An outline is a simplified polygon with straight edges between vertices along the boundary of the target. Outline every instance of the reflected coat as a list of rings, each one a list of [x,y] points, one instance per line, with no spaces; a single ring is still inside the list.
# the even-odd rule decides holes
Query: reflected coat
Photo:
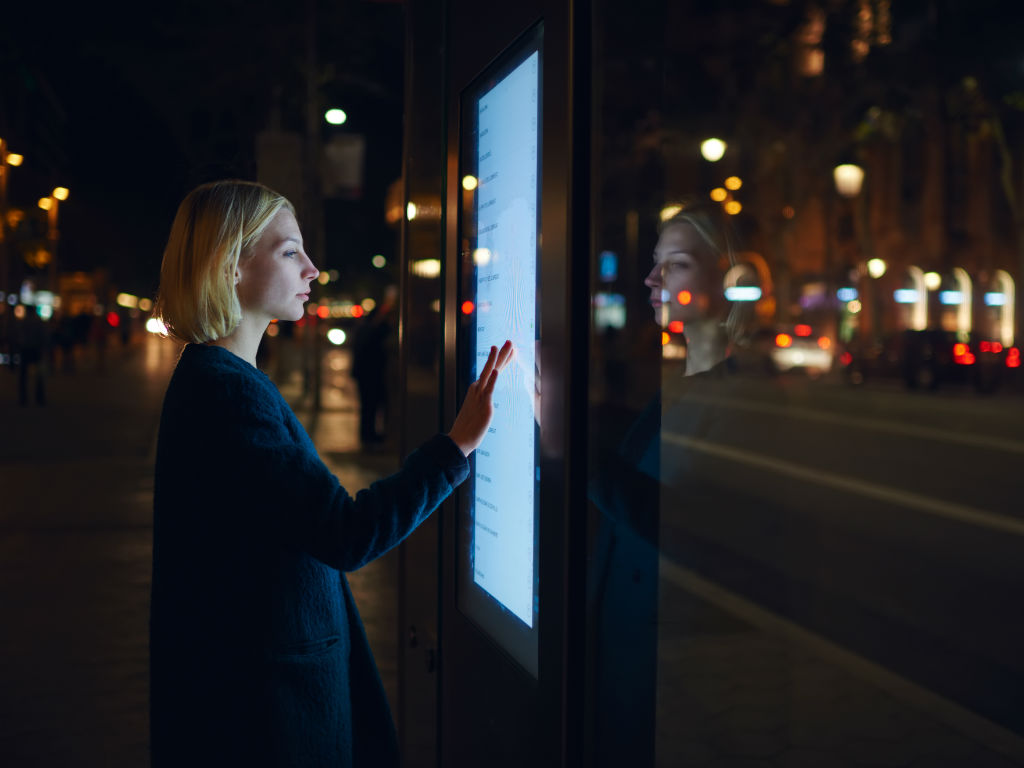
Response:
[[[154,554],[151,617],[151,749],[154,766],[396,766],[397,742],[385,694],[344,572],[356,569],[395,546],[424,520],[468,474],[468,462],[449,437],[438,435],[409,456],[401,470],[351,498],[319,458],[308,435],[267,376],[225,349],[195,343],[184,348],[165,397],[157,451],[154,500]]]

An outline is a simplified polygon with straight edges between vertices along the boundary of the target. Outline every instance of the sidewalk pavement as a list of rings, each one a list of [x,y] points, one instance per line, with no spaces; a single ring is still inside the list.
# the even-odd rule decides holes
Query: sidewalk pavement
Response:
[[[152,542],[152,470],[161,401],[180,347],[172,342],[147,336],[128,348],[109,348],[102,370],[93,354],[81,354],[75,373],[50,375],[47,406],[17,406],[17,377],[0,367],[0,741],[0,765],[21,768],[63,766],[116,768],[148,765],[148,622]],[[293,376],[281,382],[332,468],[353,493],[395,465],[388,452],[361,459],[353,427],[356,410],[346,393],[325,388],[325,409],[316,420],[293,386]],[[384,558],[350,578],[390,695],[394,695],[396,679],[395,581],[393,563]]]

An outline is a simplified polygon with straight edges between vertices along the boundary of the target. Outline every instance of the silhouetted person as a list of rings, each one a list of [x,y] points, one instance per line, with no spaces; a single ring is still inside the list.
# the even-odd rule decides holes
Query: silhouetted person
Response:
[[[14,327],[15,339],[14,348],[19,357],[18,372],[19,405],[26,407],[29,403],[29,386],[30,371],[33,375],[33,385],[31,389],[36,405],[46,405],[46,384],[45,380],[47,359],[49,348],[49,329],[38,313],[35,307],[28,307],[24,318],[16,322]]]
[[[279,194],[253,182],[227,181],[204,185],[191,192],[179,207],[164,255],[157,312],[173,336],[186,343],[165,395],[156,455],[150,651],[151,750],[154,766],[339,766],[398,766],[397,740],[383,687],[344,574],[384,554],[412,532],[468,475],[468,455],[479,445],[490,423],[495,379],[512,354],[510,342],[492,352],[447,435],[438,434],[410,455],[398,472],[352,497],[320,460],[311,440],[273,383],[255,364],[257,348],[272,318],[294,321],[302,317],[311,282],[319,273],[306,254],[292,205]]]
[[[74,359],[74,348],[76,341],[75,319],[61,312],[57,321],[54,334],[54,344],[60,351],[60,362],[59,367],[62,372],[68,374],[74,373],[75,368]]]
[[[386,404],[387,392],[387,366],[388,358],[387,341],[392,329],[391,322],[392,306],[390,301],[385,301],[370,312],[363,320],[355,336],[352,357],[352,376],[357,384],[360,404],[359,434],[361,443],[366,447],[380,442],[385,438],[377,432],[377,419],[382,407]]]

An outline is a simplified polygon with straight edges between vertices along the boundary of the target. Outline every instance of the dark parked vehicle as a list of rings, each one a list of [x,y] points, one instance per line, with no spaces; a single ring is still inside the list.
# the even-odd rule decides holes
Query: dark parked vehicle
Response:
[[[1017,347],[1005,347],[1002,343],[971,334],[965,339],[954,332],[935,329],[918,331],[907,330],[876,342],[854,339],[839,356],[847,380],[855,384],[876,378],[900,378],[908,389],[933,391],[948,385],[970,385],[980,392],[987,393],[996,390],[1011,373],[1020,366],[1020,353]]]

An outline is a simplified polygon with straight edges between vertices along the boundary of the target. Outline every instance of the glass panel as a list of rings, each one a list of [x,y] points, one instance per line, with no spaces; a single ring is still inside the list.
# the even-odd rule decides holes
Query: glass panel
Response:
[[[1019,608],[1024,584],[1024,524],[1017,473],[1024,444],[1016,285],[1023,260],[1024,48],[1018,25],[985,3],[938,2],[741,0],[725,3],[602,0],[594,5],[591,379],[588,695],[588,765],[1015,765],[1024,761],[1024,626]]]

